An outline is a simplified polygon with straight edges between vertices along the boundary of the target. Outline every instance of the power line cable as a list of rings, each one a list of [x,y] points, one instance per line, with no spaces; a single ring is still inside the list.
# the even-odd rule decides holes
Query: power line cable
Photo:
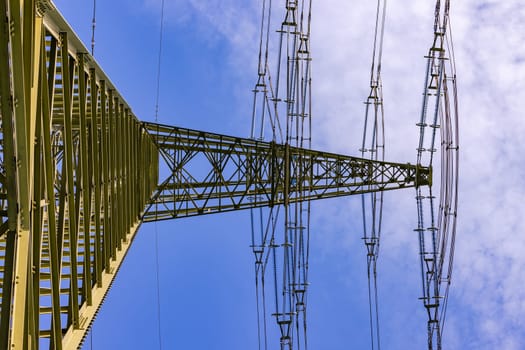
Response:
[[[162,343],[161,320],[161,313],[160,292],[159,259],[158,236],[157,222],[155,225],[155,252],[156,274],[156,281],[157,303],[157,315],[158,331],[158,335],[159,349],[162,350]]]
[[[159,253],[159,242],[157,222],[155,222],[155,255],[156,281],[157,303],[157,315],[158,333],[158,337],[159,349],[162,350],[162,334],[161,311],[160,281]],[[158,61],[157,66],[156,96],[155,105],[155,122],[158,122],[159,103],[160,97],[160,90],[161,68],[162,47],[163,41],[164,12],[164,0],[161,0],[160,30],[159,37]]]
[[[158,119],[159,104],[160,94],[160,88],[161,66],[161,61],[163,41],[163,37],[164,15],[164,0],[161,0],[161,12],[160,23],[159,46],[158,54],[157,75],[156,97],[155,116],[155,120],[157,123]]]
[[[370,93],[365,103],[366,107],[365,113],[362,146],[361,151],[363,157],[369,152],[369,159],[376,161],[383,161],[385,154],[384,115],[381,74],[381,63],[383,52],[383,45],[386,17],[386,0],[377,0],[372,57],[370,72]],[[383,194],[379,193],[362,194],[362,213],[364,237],[363,237],[367,253],[369,318],[371,349],[380,349],[379,304],[377,278],[377,262],[379,254],[382,220]]]

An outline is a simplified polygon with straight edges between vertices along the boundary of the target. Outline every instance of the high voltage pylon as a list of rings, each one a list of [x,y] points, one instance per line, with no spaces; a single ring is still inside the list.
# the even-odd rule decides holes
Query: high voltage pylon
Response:
[[[287,0],[279,33],[277,73],[271,77],[268,67],[271,0],[263,3],[258,78],[255,88],[254,111],[250,138],[241,138],[139,121],[113,84],[50,1],[0,0],[0,13],[6,20],[0,22],[0,110],[1,116],[0,219],[0,349],[71,349],[79,347],[105,298],[141,223],[236,210],[268,207],[270,211],[256,216],[265,221],[262,232],[252,232],[258,290],[260,335],[266,331],[266,313],[264,285],[266,266],[273,263],[276,296],[272,316],[279,327],[281,349],[307,348],[306,303],[310,201],[340,196],[375,193],[412,187],[418,190],[419,226],[425,307],[429,312],[429,349],[439,349],[446,302],[441,302],[443,285],[448,296],[456,214],[457,134],[456,116],[448,86],[455,83],[455,76],[446,75],[444,66],[452,61],[444,53],[452,44],[446,35],[449,3],[436,6],[436,36],[430,53],[417,165],[385,162],[378,149],[383,146],[375,126],[374,141],[363,140],[363,158],[311,150],[310,1]],[[442,199],[437,216],[427,228],[422,220],[426,210],[434,214],[432,192],[432,165],[436,130],[446,128],[442,141],[441,182]],[[284,232],[278,236],[275,218],[280,207],[284,215]],[[429,125],[425,114],[431,98],[435,104],[435,112]],[[372,75],[371,87],[379,100],[380,77]],[[164,162],[169,174],[159,181],[159,162]],[[377,244],[378,236],[365,234],[365,244]],[[433,132],[430,142],[424,140],[427,127]],[[365,146],[374,156],[364,158]],[[259,348],[269,346],[260,336]],[[380,100],[367,101],[377,109]],[[425,200],[430,203],[430,209],[423,209]],[[270,126],[268,134],[263,128],[268,122]]]

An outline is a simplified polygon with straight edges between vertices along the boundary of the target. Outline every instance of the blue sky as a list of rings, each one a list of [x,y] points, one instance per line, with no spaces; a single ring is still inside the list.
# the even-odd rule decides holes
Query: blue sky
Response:
[[[525,278],[525,237],[523,230],[525,179],[521,151],[525,146],[525,124],[523,120],[525,81],[525,5],[518,0],[452,2],[452,24],[458,69],[460,111],[461,181],[457,251],[444,342],[445,349],[525,349],[525,293],[522,287]],[[249,212],[240,212],[143,225],[83,348],[110,349],[158,348],[154,240],[156,230],[159,242],[161,323],[163,349],[255,349],[257,343],[254,274],[249,232]],[[216,0],[167,0],[163,52],[159,122],[241,136],[249,136],[253,84],[256,78],[257,28],[260,1]],[[314,114],[313,147],[357,156],[362,132],[363,103],[367,93],[374,9],[372,1],[314,1],[312,37]],[[311,349],[364,349],[369,348],[365,253],[360,237],[360,199],[349,198],[314,203],[310,260],[309,343]],[[387,159],[414,163],[424,70],[424,57],[432,40],[433,2],[390,0],[388,6],[383,75],[386,116]],[[386,195],[379,277],[382,341],[383,349],[425,349],[426,317],[420,301],[420,279],[416,237],[413,231],[417,219],[412,189]],[[98,1],[95,57],[141,120],[154,119],[160,4],[159,0]],[[92,1],[57,0],[53,1],[89,48],[92,10]]]

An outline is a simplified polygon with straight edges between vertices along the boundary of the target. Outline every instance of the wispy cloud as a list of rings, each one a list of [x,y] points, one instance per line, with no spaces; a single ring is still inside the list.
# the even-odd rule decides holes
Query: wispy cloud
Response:
[[[231,49],[230,54],[232,64],[239,65],[241,70],[249,70],[256,58],[254,53],[257,43],[259,9],[256,2],[243,2],[232,0],[211,0],[207,1],[201,0],[183,0],[174,2],[169,1],[165,2],[165,18],[167,25],[176,26],[181,25],[186,27],[191,26],[197,29],[207,40],[210,45],[215,45],[218,40],[228,43]],[[149,10],[160,11],[160,1],[154,0],[146,0],[145,5]]]

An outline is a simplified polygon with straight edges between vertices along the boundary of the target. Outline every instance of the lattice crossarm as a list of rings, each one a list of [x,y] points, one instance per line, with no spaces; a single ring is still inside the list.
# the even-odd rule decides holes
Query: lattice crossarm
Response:
[[[166,220],[181,217],[266,206],[285,205],[302,201],[428,185],[431,181],[431,169],[413,165],[378,161],[300,148],[273,142],[265,142],[151,123],[143,123],[143,127],[152,137],[162,158],[166,161],[167,177],[158,187],[143,218],[146,221]]]

